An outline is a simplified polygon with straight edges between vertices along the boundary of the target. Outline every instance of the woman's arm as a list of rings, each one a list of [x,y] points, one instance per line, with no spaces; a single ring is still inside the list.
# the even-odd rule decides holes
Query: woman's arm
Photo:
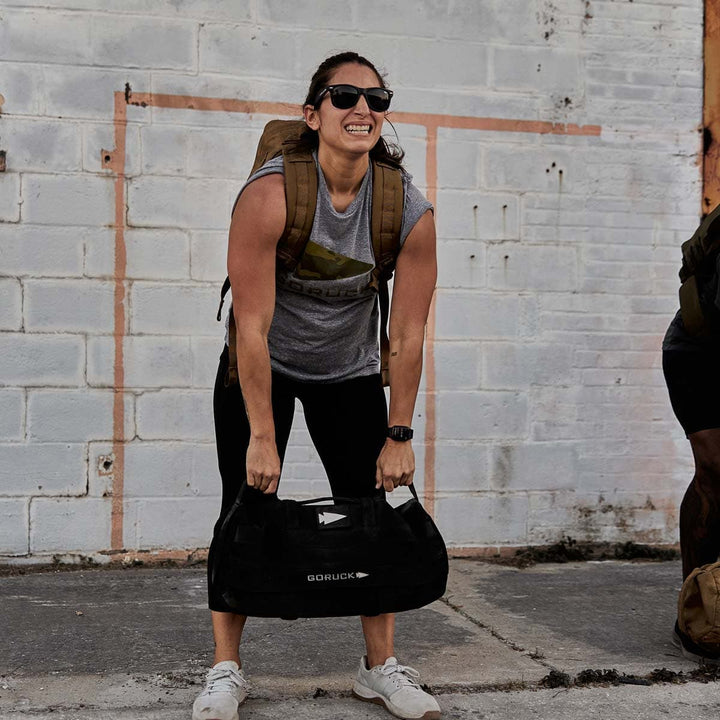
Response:
[[[425,328],[437,277],[436,242],[434,219],[431,212],[427,211],[416,224],[408,236],[397,259],[389,326],[390,354],[389,362],[390,392],[389,426],[398,425],[411,426],[421,374]],[[399,485],[409,485],[412,481],[415,465],[411,441],[401,442],[387,439],[377,463],[376,486],[391,491]]]
[[[246,458],[247,483],[251,486],[268,493],[276,492],[280,471],[280,462],[276,446],[271,397],[271,371],[267,337],[274,311],[275,293],[276,245],[285,227],[286,211],[283,175],[271,174],[252,182],[242,193],[234,210],[229,234],[228,253],[228,274],[231,282],[234,318],[236,327],[236,346],[239,381],[251,430],[251,435]]]

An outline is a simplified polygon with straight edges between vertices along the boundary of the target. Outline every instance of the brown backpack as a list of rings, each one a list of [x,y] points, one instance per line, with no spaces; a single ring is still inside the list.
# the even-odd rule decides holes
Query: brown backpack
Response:
[[[715,562],[695,569],[684,581],[678,599],[678,628],[699,647],[712,653],[720,652],[720,562]]]
[[[316,206],[318,184],[316,164],[311,152],[297,149],[296,143],[307,126],[304,121],[272,120],[265,127],[259,143],[250,176],[269,160],[282,155],[283,159],[287,213],[285,229],[277,245],[277,265],[287,271],[293,270],[301,259],[311,232]],[[401,169],[380,161],[372,160],[372,191],[371,234],[375,263],[371,283],[378,291],[380,308],[381,350],[381,369],[384,385],[388,384],[389,341],[387,331],[389,308],[388,281],[392,276],[399,251],[404,195]],[[229,320],[229,366],[225,381],[226,386],[238,383],[234,317],[231,310]],[[221,312],[225,296],[230,288],[230,281],[227,277],[222,288],[217,320],[221,321]]]

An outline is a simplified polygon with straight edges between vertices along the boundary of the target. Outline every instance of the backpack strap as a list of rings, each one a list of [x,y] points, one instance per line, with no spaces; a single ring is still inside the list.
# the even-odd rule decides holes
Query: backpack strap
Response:
[[[388,334],[389,304],[388,282],[394,271],[396,260],[400,250],[400,241],[404,199],[404,193],[401,170],[382,162],[372,161],[373,173],[371,232],[375,265],[371,283],[378,291],[380,314],[380,339],[381,373],[384,386],[389,385],[389,359],[390,347]]]

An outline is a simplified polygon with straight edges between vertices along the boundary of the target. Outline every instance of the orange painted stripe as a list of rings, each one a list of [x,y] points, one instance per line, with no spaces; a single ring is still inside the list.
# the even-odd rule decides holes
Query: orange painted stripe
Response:
[[[127,109],[124,93],[116,92],[114,96],[114,114],[115,146],[110,162],[104,164],[115,172],[115,209],[114,336],[114,387],[113,410],[113,470],[111,524],[111,548],[116,551],[124,547],[123,533],[124,517],[124,472],[125,448],[124,425],[125,416],[124,409],[125,388],[124,377],[125,296],[126,292],[125,285],[127,260],[124,234],[125,224],[125,168]]]
[[[704,47],[704,64],[703,141],[702,157],[703,177],[703,190],[702,213],[710,213],[720,202],[720,3],[716,0],[705,0]]]

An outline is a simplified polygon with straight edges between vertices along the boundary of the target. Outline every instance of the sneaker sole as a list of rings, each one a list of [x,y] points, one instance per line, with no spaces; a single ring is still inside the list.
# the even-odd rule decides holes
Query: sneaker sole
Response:
[[[700,654],[692,652],[684,646],[680,637],[675,630],[672,634],[672,643],[678,648],[680,652],[685,658],[698,663],[701,665],[707,665],[715,667],[720,667],[720,658],[710,658]]]
[[[383,697],[376,694],[367,697],[362,695],[353,687],[352,692],[352,696],[359,700],[383,706],[388,712],[402,720],[440,720],[441,716],[441,712],[432,710],[425,713],[421,716],[414,716],[399,714]]]

